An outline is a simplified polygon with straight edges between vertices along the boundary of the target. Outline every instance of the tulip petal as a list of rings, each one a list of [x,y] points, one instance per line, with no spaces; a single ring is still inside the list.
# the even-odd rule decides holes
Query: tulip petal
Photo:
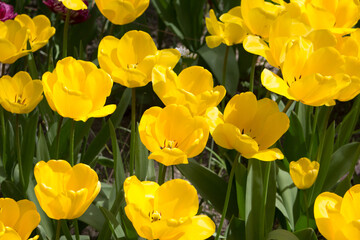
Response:
[[[0,222],[1,222],[6,226],[13,228],[14,228],[20,216],[20,210],[18,205],[15,200],[14,200],[10,198],[0,198],[0,210],[1,208],[0,215]]]
[[[166,166],[181,164],[187,164],[188,162],[187,155],[181,150],[177,148],[171,148],[173,149],[168,148],[164,148],[164,149],[159,150],[151,153],[148,158],[151,159],[153,159],[165,165]]]
[[[254,158],[263,161],[273,161],[279,159],[283,159],[284,157],[284,156],[281,151],[277,148],[273,148],[271,149],[266,149],[257,151],[259,152],[253,153],[244,153],[243,156],[248,159]]]
[[[28,200],[21,200],[17,202],[20,210],[20,217],[15,227],[14,227],[21,238],[22,239],[28,239],[33,230],[37,227],[40,222],[40,215],[37,211],[36,207],[34,203]]]
[[[264,87],[268,89],[268,90],[278,94],[284,96],[290,100],[295,100],[295,98],[288,93],[289,86],[285,83],[285,81],[272,72],[267,69],[264,69],[261,75],[261,81]]]

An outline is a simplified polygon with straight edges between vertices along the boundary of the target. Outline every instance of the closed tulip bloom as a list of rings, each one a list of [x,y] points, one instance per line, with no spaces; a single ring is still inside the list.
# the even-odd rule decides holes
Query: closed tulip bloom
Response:
[[[22,200],[16,202],[16,201],[10,198],[0,198],[0,210],[1,208],[0,217],[0,240],[27,240],[32,232],[38,225],[40,222],[40,215],[37,211],[36,207],[34,203],[26,199]],[[35,240],[40,236],[37,236],[28,240]]]
[[[80,10],[87,9],[87,5],[85,4],[83,0],[60,0],[58,1],[62,2],[65,7],[71,10],[77,10],[75,11]]]
[[[95,0],[99,10],[108,20],[114,24],[122,25],[133,22],[137,18],[142,15],[149,5],[150,0]]]
[[[4,21],[8,20],[13,19],[16,17],[17,13],[14,12],[14,8],[13,6],[3,2],[0,2],[0,21]]]
[[[51,26],[50,20],[44,15],[39,15],[35,17],[32,20],[28,15],[24,14],[23,14],[16,16],[15,20],[21,24],[21,26],[25,27],[28,29],[30,46],[32,51],[36,51],[47,44],[51,36],[52,37],[55,33],[55,28]]]
[[[58,220],[61,219],[74,219],[80,217],[87,209],[101,190],[101,185],[98,180],[98,176],[95,171],[85,164],[80,163],[71,168],[70,164],[66,161],[62,160],[51,160],[47,162],[41,161],[37,163],[34,169],[34,173],[37,184],[35,187],[35,193],[41,207],[50,218]]]
[[[164,240],[170,239],[175,240],[203,240],[209,238],[215,231],[215,224],[207,215],[197,215],[199,203],[196,189],[187,181],[180,179],[171,180],[160,186],[155,182],[146,181],[140,182],[134,175],[125,180],[124,185],[125,198],[126,202],[125,212],[138,234],[143,238],[151,240],[155,239]]]
[[[219,104],[226,94],[226,89],[222,86],[213,86],[214,84],[212,74],[207,70],[199,66],[192,66],[185,69],[177,76],[175,72],[172,70],[159,65],[154,68],[152,80],[153,88],[155,92],[165,105],[177,104],[186,106],[194,116],[200,116],[205,114],[206,110],[210,107],[215,107]]]
[[[314,161],[311,162],[308,158],[301,158],[297,161],[294,161],[290,162],[290,175],[295,185],[298,189],[307,189],[311,187],[314,183],[317,177],[319,170],[319,166],[320,166],[318,162]]]
[[[28,38],[27,28],[22,26],[19,22],[12,20],[8,20],[4,22],[0,21],[0,63],[10,64],[14,63],[18,59],[26,55],[30,52],[27,48],[27,44]]]
[[[145,111],[140,121],[139,128],[140,137],[142,142],[151,153],[148,158],[153,159],[167,166],[179,164],[188,164],[188,158],[196,156],[202,152],[206,145],[209,134],[209,128],[204,118],[199,116],[193,117],[189,111],[185,106],[172,104],[167,106],[163,109],[159,107],[153,107]]]
[[[217,21],[214,11],[211,9],[209,13],[209,18],[206,18],[206,26],[210,35],[206,37],[206,42],[209,48],[214,48],[218,46],[222,43],[227,44],[225,45],[230,46],[241,43],[245,37],[247,33],[243,24],[243,20],[241,18],[241,14],[240,9],[241,8],[237,7],[232,9],[227,13],[223,14],[220,18],[223,22]]]
[[[157,64],[172,68],[175,66],[180,58],[180,51],[173,49],[157,50],[154,41],[148,33],[134,30],[126,33],[124,35],[120,40],[112,36],[108,36],[102,39],[99,45],[98,56],[99,63],[101,68],[111,75],[114,81],[122,85],[131,88],[146,86],[151,80],[151,75],[153,67]]]
[[[271,161],[284,158],[282,152],[277,148],[267,149],[270,147],[286,132],[289,127],[289,119],[285,113],[279,112],[276,102],[266,98],[257,101],[256,96],[251,92],[246,92],[234,96],[228,103],[225,108],[223,119],[216,127],[212,135],[216,144],[227,149],[234,149],[247,159],[254,158],[264,161]]]
[[[67,11],[69,11],[63,4],[63,3],[58,0],[43,0],[43,3],[52,11],[57,14],[61,15],[63,20],[65,20]],[[81,10],[70,10],[70,16],[69,23],[71,24],[75,24],[80,23],[85,21],[90,17],[89,13],[89,9],[83,9]],[[85,0],[82,1],[88,6],[88,2]]]
[[[58,112],[61,116],[71,118],[77,121],[85,121],[89,118],[94,117],[104,117],[114,112],[116,107],[114,104],[104,106],[107,98],[110,95],[113,83],[111,77],[104,71],[97,68],[95,64],[86,61],[76,60],[72,57],[68,57],[59,61],[58,62],[53,72],[46,72],[43,76],[44,93],[49,104],[53,110]]]
[[[345,194],[343,198],[334,193],[324,192],[317,196],[314,205],[314,217],[319,231],[327,240],[349,240],[360,239],[360,228],[359,224],[360,218],[360,186],[359,184],[350,188]]]
[[[4,109],[12,113],[21,114],[25,114],[31,112],[38,104],[43,98],[43,86],[41,80],[32,80],[31,76],[26,72],[21,71],[16,74],[12,77],[6,75],[0,78],[0,103]]]

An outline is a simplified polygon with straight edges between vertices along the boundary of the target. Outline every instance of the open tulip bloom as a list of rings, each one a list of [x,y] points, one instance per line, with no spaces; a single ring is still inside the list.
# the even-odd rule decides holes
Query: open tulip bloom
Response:
[[[0,240],[27,240],[32,232],[38,225],[40,222],[40,215],[37,211],[36,207],[34,203],[26,199],[22,200],[16,202],[16,201],[10,198],[0,198]],[[30,240],[37,240],[39,236],[29,239]]]
[[[101,190],[101,185],[98,179],[96,172],[87,165],[81,163],[71,167],[67,161],[61,160],[51,160],[47,162],[41,161],[37,163],[34,169],[34,173],[37,184],[35,187],[35,193],[41,207],[50,218],[58,220],[61,219],[74,219],[80,217],[87,209]]]
[[[153,159],[167,166],[179,164],[188,164],[188,158],[196,156],[204,150],[209,136],[209,128],[206,121],[203,117],[197,116],[193,117],[187,108],[181,105],[172,104],[163,108],[157,107],[153,107],[145,111],[140,121],[139,128],[139,132],[141,140],[148,150],[152,152],[148,158]]]
[[[187,181],[180,179],[171,180],[160,186],[155,182],[146,181],[140,182],[135,175],[126,179],[124,183],[125,200],[127,204],[125,208],[126,215],[131,221],[139,236],[151,240],[155,239],[164,240],[172,239],[173,240],[204,240],[211,236],[215,231],[215,224],[207,215],[197,215],[199,203],[196,189]]]
[[[214,140],[218,145],[227,149],[235,149],[246,158],[254,158],[265,161],[271,161],[284,158],[282,152],[277,148],[267,149],[270,147],[286,132],[289,127],[289,119],[285,113],[280,112],[276,103],[269,99],[265,98],[257,101],[256,96],[251,92],[246,92],[234,96],[228,103],[225,108],[223,119],[216,127],[212,134]]]

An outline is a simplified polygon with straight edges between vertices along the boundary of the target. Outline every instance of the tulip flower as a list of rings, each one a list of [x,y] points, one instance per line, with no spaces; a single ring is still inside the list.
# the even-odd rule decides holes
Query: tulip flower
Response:
[[[85,4],[83,0],[57,0],[61,2],[62,2],[65,7],[71,10],[76,10],[74,11],[80,10],[87,9],[87,5]]]
[[[34,169],[34,173],[37,184],[35,187],[35,193],[41,207],[50,218],[58,220],[61,219],[74,219],[80,217],[87,209],[101,190],[101,185],[98,180],[98,176],[95,171],[85,164],[80,163],[72,167],[66,160],[51,160],[47,162],[41,161],[37,163]]]
[[[319,163],[315,161],[309,162],[311,161],[307,158],[301,158],[297,161],[294,161],[290,162],[290,175],[295,185],[298,189],[307,189],[311,187],[314,183],[317,177],[319,169]]]
[[[222,43],[227,44],[225,45],[230,46],[241,43],[245,37],[247,33],[243,24],[241,17],[240,7],[236,7],[232,9],[227,13],[223,14],[220,18],[223,22],[217,21],[214,11],[211,9],[209,13],[210,17],[206,19],[206,24],[208,31],[211,35],[206,37],[206,42],[209,48],[214,48],[218,46]]]
[[[29,40],[31,47],[31,51],[36,51],[47,44],[51,36],[52,37],[55,33],[55,28],[51,26],[50,20],[44,15],[39,15],[35,17],[32,20],[28,15],[24,14],[20,14],[14,19],[22,25],[20,26],[26,27],[29,31],[28,30],[29,36]]]
[[[14,63],[18,59],[26,55],[30,52],[27,48],[27,44],[28,38],[27,29],[26,27],[22,27],[20,23],[16,21],[12,20],[8,20],[4,22],[0,21],[0,50],[1,48],[0,55],[0,63],[10,64]]]
[[[71,10],[66,8],[63,3],[58,0],[43,0],[43,3],[53,12],[61,15],[63,20],[67,19],[66,18],[66,12],[70,10],[70,18],[69,20],[71,24],[75,24],[80,23],[85,21],[90,17],[88,8],[79,10]],[[88,2],[85,0],[82,1],[88,6]]]
[[[96,67],[93,63],[85,61],[77,60],[71,57],[68,57],[59,61],[58,62],[53,72],[46,72],[43,76],[44,94],[50,106],[53,110],[58,112],[61,116],[71,118],[77,121],[85,121],[89,118],[94,117],[103,117],[115,112],[116,105],[113,104],[105,106],[106,98],[110,95],[113,83],[111,77],[104,71]]]
[[[31,76],[26,72],[21,71],[16,74],[12,77],[6,75],[0,78],[0,103],[4,109],[12,113],[23,114],[31,112],[38,104],[43,98],[43,86],[41,80],[32,80]]]
[[[285,113],[279,112],[277,103],[267,98],[257,101],[256,96],[251,92],[246,92],[234,96],[228,103],[225,108],[223,119],[216,127],[213,132],[212,135],[216,144],[227,149],[235,149],[246,158],[255,158],[264,161],[271,161],[285,158],[279,149],[275,148],[267,149],[270,147],[286,132],[289,127],[289,119]]]
[[[8,240],[6,239],[14,240],[27,240],[32,232],[38,225],[40,222],[40,215],[37,211],[36,207],[34,203],[26,199],[22,200],[16,202],[16,201],[10,198],[0,198],[0,240]],[[35,237],[28,240],[32,239],[34,240],[38,239],[38,236]]]
[[[17,13],[14,12],[14,7],[11,5],[7,4],[3,2],[0,2],[0,21],[4,21],[8,20],[13,19],[17,16]]]
[[[360,239],[360,229],[359,225],[360,217],[360,186],[359,184],[350,188],[345,194],[343,198],[333,193],[328,192],[324,192],[317,196],[314,205],[314,215],[317,227],[319,231],[326,239],[331,240],[336,240],[343,239],[345,240]]]
[[[159,107],[153,107],[145,111],[140,121],[139,128],[140,137],[142,142],[151,153],[148,158],[153,159],[167,166],[178,164],[188,164],[188,158],[196,156],[202,152],[206,145],[209,133],[209,128],[204,118],[199,116],[193,117],[187,108],[181,105],[172,104],[167,106],[163,109]]]
[[[108,20],[114,24],[122,25],[133,22],[137,18],[142,15],[149,5],[150,0],[95,0],[99,10]]]
[[[151,36],[147,32],[133,30],[126,33],[124,35],[120,40],[112,36],[108,36],[102,39],[99,45],[98,56],[99,66],[112,76],[114,81],[124,86],[131,88],[141,87],[147,85],[151,80],[151,75],[153,67],[157,64],[165,67],[174,68],[180,58],[180,54],[178,50],[172,49],[158,50]]]
[[[159,186],[156,182],[145,181],[141,183],[134,175],[126,179],[124,183],[124,188],[126,204],[125,211],[126,215],[132,223],[139,236],[146,239],[156,239],[163,240],[167,239],[180,240],[191,240],[189,239],[203,240],[209,238],[215,231],[215,224],[208,216],[202,215],[196,215],[198,211],[198,197],[196,189],[187,181],[180,179],[171,180]]]
[[[199,116],[204,115],[208,107],[216,107],[221,101],[225,95],[226,91],[223,86],[219,86],[213,87],[213,78],[210,72],[202,67],[198,66],[192,66],[185,69],[177,76],[175,72],[172,70],[159,65],[154,68],[152,80],[154,92],[155,92],[165,105],[178,104],[186,106],[194,116]]]

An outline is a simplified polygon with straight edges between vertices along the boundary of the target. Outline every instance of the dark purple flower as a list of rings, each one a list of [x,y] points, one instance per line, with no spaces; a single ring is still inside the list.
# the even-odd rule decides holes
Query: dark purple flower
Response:
[[[63,4],[63,3],[57,0],[43,0],[43,3],[52,11],[56,13],[61,15],[64,20],[66,17],[66,11],[70,11],[70,22],[71,24],[75,24],[80,23],[86,21],[89,17],[89,11],[88,9],[80,10],[76,11],[67,9]],[[83,0],[83,1],[88,7],[88,3],[87,0]]]
[[[10,19],[14,19],[17,15],[17,13],[14,13],[14,9],[13,6],[2,2],[0,2],[0,21],[5,21]]]

